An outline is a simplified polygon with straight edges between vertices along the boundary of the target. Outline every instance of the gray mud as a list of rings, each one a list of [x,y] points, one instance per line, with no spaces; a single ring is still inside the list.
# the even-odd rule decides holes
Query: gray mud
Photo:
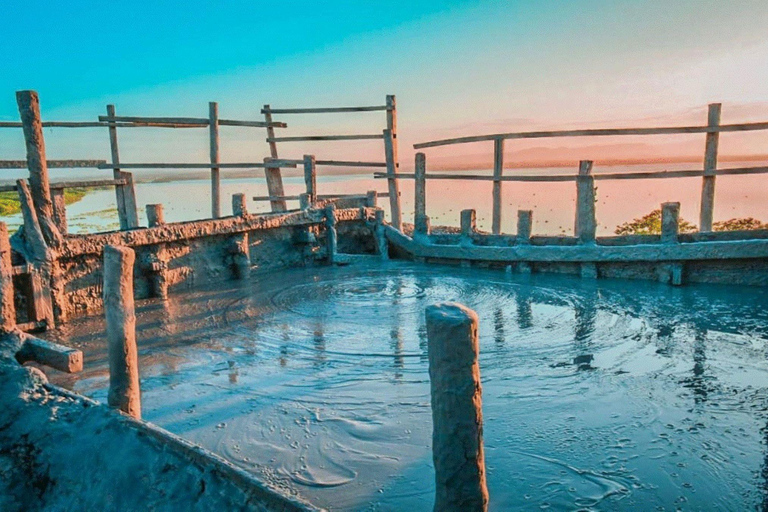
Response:
[[[708,509],[740,510],[764,508],[768,475],[765,430],[768,419],[768,290],[718,286],[671,287],[654,283],[604,280],[592,281],[549,275],[519,276],[497,271],[392,263],[384,266],[300,269],[257,275],[245,284],[229,282],[219,287],[173,295],[170,302],[140,301],[137,321],[144,418],[205,447],[269,481],[286,485],[314,504],[336,510],[424,510],[432,507],[434,487],[430,447],[431,427],[424,308],[439,301],[459,301],[478,311],[480,322],[480,364],[483,387],[486,460],[491,509],[695,510]],[[76,377],[48,371],[52,381],[106,403],[109,368],[101,318],[82,318],[63,328],[52,337],[85,350],[85,371]]]

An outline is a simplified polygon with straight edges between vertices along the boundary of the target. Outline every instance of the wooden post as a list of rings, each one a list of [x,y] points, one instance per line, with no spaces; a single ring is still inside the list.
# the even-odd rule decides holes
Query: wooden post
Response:
[[[577,200],[575,226],[575,234],[581,244],[595,243],[596,229],[595,200],[594,178],[591,174],[593,163],[592,161],[580,161],[579,174],[577,178]]]
[[[415,232],[421,234],[429,234],[429,221],[426,215],[426,155],[420,152],[415,154],[415,207],[414,218]]]
[[[487,511],[489,497],[486,482],[483,441],[482,391],[478,359],[479,351],[477,314],[465,306],[455,303],[443,303],[430,306],[426,309],[426,323],[433,426],[432,447],[436,487],[434,511]]]
[[[316,170],[316,161],[314,155],[304,155],[304,177],[306,188],[306,192],[310,197],[310,204],[316,203],[317,199]]]
[[[17,91],[16,96],[26,145],[27,165],[29,172],[29,179],[34,207],[36,213],[46,241],[53,246],[58,246],[61,241],[61,236],[56,227],[53,218],[53,209],[43,133],[38,94],[34,91]]]
[[[146,204],[146,212],[149,228],[154,227],[165,224],[163,204]]]
[[[209,102],[209,123],[210,145],[210,158],[211,164],[216,165],[220,163],[219,146],[219,129],[218,102]],[[212,213],[212,218],[221,218],[221,199],[220,168],[215,165],[211,170]]]
[[[116,167],[113,170],[113,178],[116,180],[125,180],[125,185],[115,185],[117,207],[121,231],[139,227],[138,214],[135,192],[132,173],[122,171]],[[120,164],[116,122],[109,122],[109,129],[110,142],[112,165],[117,166]],[[115,118],[115,105],[107,105],[107,113],[108,117]]]
[[[661,243],[678,243],[679,221],[680,202],[668,202],[662,204],[661,227]]]
[[[498,138],[494,140],[494,172],[493,191],[492,234],[501,234],[502,208],[502,183],[500,180],[503,174],[504,156],[504,139]]]
[[[384,211],[378,208],[375,213],[375,236],[377,244],[377,252],[382,260],[389,260],[389,247],[384,228]]]
[[[141,419],[141,404],[137,348],[135,334],[135,316],[133,288],[133,272],[135,253],[131,248],[107,245],[104,249],[103,262],[104,281],[103,290],[110,372],[110,384],[108,396],[108,404],[137,419]]]
[[[242,217],[248,215],[246,199],[246,195],[242,193],[232,194],[232,208],[233,216]]]
[[[378,203],[377,198],[378,200],[378,195],[377,191],[373,190],[369,190],[366,194],[366,207],[371,208],[377,208]]]
[[[281,172],[280,168],[275,167],[273,168],[265,168],[265,173],[270,196],[284,196]],[[263,109],[266,123],[267,123],[267,137],[270,150],[270,155],[272,159],[278,159],[278,154],[276,143],[273,139],[275,138],[275,131],[272,125],[273,120],[271,112],[270,105],[264,105]],[[273,212],[283,211],[287,211],[287,204],[285,200],[270,201],[271,207]],[[265,163],[268,161],[265,158]]]
[[[476,230],[476,211],[472,209],[461,210],[461,245],[470,245],[473,243],[472,238]]]
[[[280,168],[270,166],[269,164],[272,159],[268,157],[264,159],[265,167],[265,174],[269,197],[280,197],[285,195]],[[282,199],[270,200],[270,204],[273,212],[280,212],[287,211],[287,205],[286,200]]]
[[[712,230],[714,204],[715,186],[719,139],[719,133],[717,130],[720,124],[721,110],[721,103],[709,104],[708,113],[708,127],[714,130],[707,132],[706,137],[704,168],[704,175],[702,179],[702,189],[700,211],[700,232],[708,232]]]
[[[299,195],[299,201],[300,209],[303,210],[307,210],[311,207],[312,203],[310,194],[304,193],[303,193]]]
[[[402,217],[400,205],[399,184],[397,177],[398,164],[397,161],[397,142],[393,133],[387,129],[384,132],[385,157],[386,161],[388,178],[388,189],[390,200],[391,217],[390,224],[398,230],[402,230]]]
[[[337,250],[336,211],[335,213],[336,208],[334,204],[330,204],[324,207],[325,216],[326,234],[327,238],[326,243],[329,263],[333,264],[336,260]]]
[[[56,188],[51,189],[51,193],[53,208],[53,220],[59,232],[62,236],[66,236],[68,231],[68,227],[66,215],[66,205],[64,192],[65,188]]]
[[[521,245],[529,245],[532,231],[532,210],[518,210],[517,235],[517,243]]]
[[[14,298],[14,291],[12,270],[11,249],[9,236],[6,224],[0,221],[0,334],[6,334],[16,329],[16,314]]]

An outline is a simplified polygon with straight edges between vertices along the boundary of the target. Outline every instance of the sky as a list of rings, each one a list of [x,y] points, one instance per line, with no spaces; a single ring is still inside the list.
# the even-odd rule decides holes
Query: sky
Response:
[[[14,91],[33,88],[40,93],[44,120],[92,120],[105,113],[105,104],[114,102],[120,115],[207,116],[207,101],[218,101],[222,118],[261,119],[260,106],[289,107],[382,104],[386,94],[397,94],[401,156],[405,168],[413,158],[412,144],[436,138],[531,129],[636,125],[705,124],[707,103],[723,102],[723,122],[768,120],[768,3],[764,0],[533,0],[481,1],[444,0],[215,2],[139,1],[112,2],[4,0],[0,6],[0,57],[0,120],[18,120]],[[680,140],[638,139],[542,140],[507,145],[508,160],[643,157],[703,154],[701,136]],[[123,160],[205,161],[208,152],[204,130],[136,130],[121,136]],[[359,132],[378,133],[383,127],[382,113],[338,116],[280,118],[290,124],[286,135]],[[108,150],[106,132],[61,130],[46,131],[49,158],[107,158]],[[231,129],[222,134],[223,160],[235,161],[264,157],[269,151],[260,131]],[[382,151],[378,142],[281,147],[281,157],[313,153],[325,158],[375,158]],[[427,158],[445,167],[463,162],[490,161],[490,148],[478,144],[430,150]],[[722,139],[723,155],[768,154],[768,137],[763,133]],[[0,131],[0,158],[23,158],[20,134]]]

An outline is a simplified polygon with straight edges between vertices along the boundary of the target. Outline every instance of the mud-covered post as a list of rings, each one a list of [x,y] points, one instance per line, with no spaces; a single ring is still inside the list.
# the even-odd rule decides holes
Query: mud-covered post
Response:
[[[473,243],[472,238],[476,231],[476,210],[472,209],[461,210],[460,224],[461,228],[460,243],[463,245],[470,245]]]
[[[232,195],[232,210],[233,216],[239,217],[243,217],[248,215],[247,205],[246,198],[245,194],[241,193],[237,193]]]
[[[415,206],[414,217],[415,233],[429,235],[429,219],[426,214],[426,155],[420,152],[415,154]]]
[[[662,204],[661,223],[661,243],[678,243],[679,221],[680,202],[668,202]]]
[[[61,242],[61,236],[53,221],[53,205],[51,195],[39,100],[37,92],[29,90],[16,92],[17,102],[23,129],[26,146],[26,157],[29,174],[29,181],[34,207],[44,236],[47,243],[55,246]]]
[[[314,204],[317,200],[316,168],[316,160],[314,155],[304,155],[303,159],[304,171],[304,177],[306,189],[306,193],[310,195],[310,204]]]
[[[146,216],[147,214],[148,227],[156,227],[165,224],[163,204],[146,204]]]
[[[518,210],[517,229],[517,243],[521,245],[529,245],[532,231],[532,210]]]
[[[132,173],[122,171],[119,167],[120,159],[117,132],[117,127],[115,119],[116,115],[115,106],[110,104],[106,106],[108,118],[112,119],[109,123],[109,131],[111,155],[113,170],[113,178],[116,180],[123,180],[125,185],[115,185],[116,199],[121,230],[131,229],[139,227],[138,212]]]
[[[593,161],[581,161],[577,178],[577,200],[575,226],[575,234],[581,244],[589,244],[595,242],[596,230],[595,197],[594,178],[591,174],[593,165]]]
[[[501,234],[502,210],[502,183],[501,179],[503,174],[504,158],[504,139],[498,138],[494,140],[494,162],[493,201],[492,224],[492,234]]]
[[[66,235],[68,231],[68,227],[66,215],[66,203],[65,199],[64,188],[60,187],[51,188],[51,195],[53,207],[53,219],[56,226],[62,236]]]
[[[338,242],[336,226],[336,208],[334,204],[328,204],[324,209],[326,232],[326,244],[329,264],[335,263],[337,254],[337,246]]]
[[[133,287],[133,273],[135,254],[132,248],[108,245],[104,247],[103,266],[104,276],[103,295],[106,324],[110,372],[110,385],[108,397],[108,404],[137,419],[141,419],[141,405],[137,349],[135,333],[135,317]]]
[[[707,132],[706,137],[704,167],[704,174],[702,180],[702,186],[699,228],[700,232],[708,232],[712,230],[713,215],[714,207],[715,185],[718,155],[719,135],[719,128],[721,116],[721,103],[716,103],[708,105],[708,127],[711,131]]]
[[[433,429],[432,446],[436,486],[434,511],[486,511],[488,506],[483,441],[482,393],[478,360],[479,351],[477,314],[465,306],[455,303],[443,303],[430,306],[426,309],[426,321]]]
[[[212,218],[221,218],[221,190],[220,177],[219,132],[218,102],[209,102],[209,131],[210,147],[211,177],[212,209]]]
[[[0,334],[6,334],[14,330],[16,326],[16,314],[15,309],[10,240],[6,224],[0,221]]]
[[[389,247],[387,237],[386,237],[384,225],[385,221],[385,212],[381,209],[377,209],[375,212],[375,221],[374,232],[377,245],[377,252],[382,260],[389,260]]]

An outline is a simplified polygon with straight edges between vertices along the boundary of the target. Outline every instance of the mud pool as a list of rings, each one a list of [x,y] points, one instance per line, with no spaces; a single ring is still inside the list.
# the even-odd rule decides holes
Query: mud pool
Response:
[[[604,280],[594,281],[551,275],[518,276],[498,271],[391,263],[385,265],[309,268],[254,276],[249,283],[227,282],[216,288],[176,294],[165,304],[154,300],[138,302],[138,333],[144,418],[210,449],[265,480],[285,484],[312,503],[335,510],[426,510],[432,507],[431,427],[424,307],[445,299],[462,302],[479,313],[487,472],[492,510],[532,509],[657,510],[744,510],[764,507],[768,477],[766,426],[768,422],[768,290],[718,286],[671,287],[654,283]],[[84,318],[46,335],[84,349],[85,373],[76,376],[48,373],[54,382],[106,402],[108,370],[101,318]]]

